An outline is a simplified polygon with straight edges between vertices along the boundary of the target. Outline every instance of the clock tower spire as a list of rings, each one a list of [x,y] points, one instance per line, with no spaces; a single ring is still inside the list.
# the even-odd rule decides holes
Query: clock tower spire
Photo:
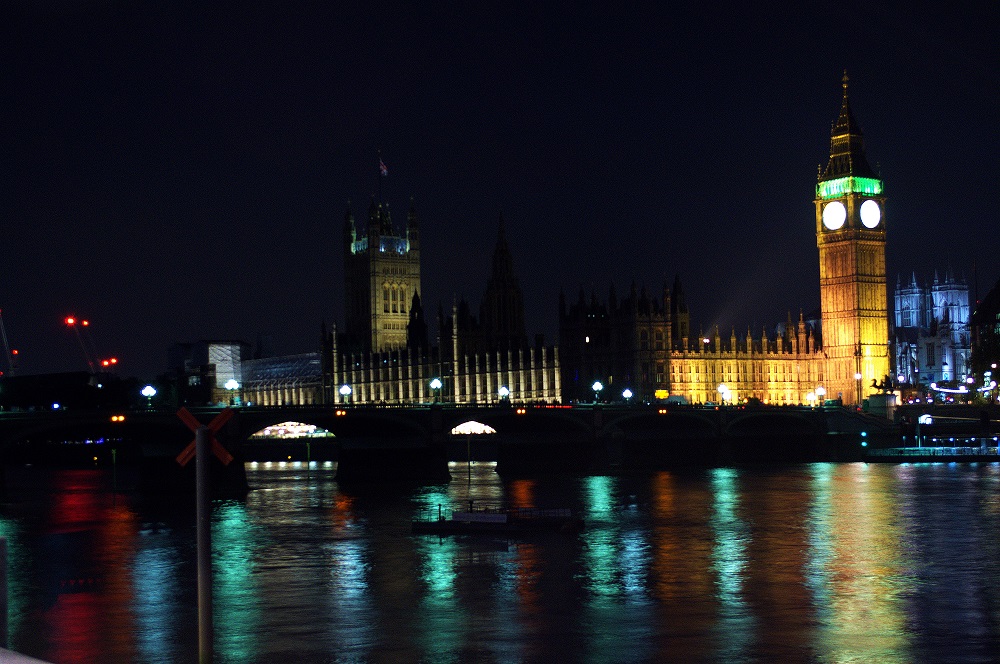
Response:
[[[817,243],[819,254],[823,347],[828,360],[825,376],[827,393],[840,396],[845,403],[859,404],[874,391],[873,383],[881,382],[889,373],[888,346],[888,317],[885,254],[886,237],[884,213],[885,200],[883,183],[871,167],[865,153],[862,132],[851,111],[848,99],[848,78],[845,70],[842,81],[843,97],[840,113],[831,130],[830,156],[826,168],[819,173],[815,198]]]

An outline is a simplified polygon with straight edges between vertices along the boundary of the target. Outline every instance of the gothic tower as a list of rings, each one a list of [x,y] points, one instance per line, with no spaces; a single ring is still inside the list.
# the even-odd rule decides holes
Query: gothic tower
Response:
[[[420,290],[420,248],[418,218],[411,202],[405,233],[397,235],[393,227],[388,205],[373,200],[369,209],[368,225],[365,234],[358,233],[350,208],[346,213],[343,239],[345,260],[346,336],[349,351],[381,351],[406,348],[410,319],[408,307]]]
[[[888,309],[885,254],[886,236],[884,213],[885,198],[882,181],[870,166],[865,155],[862,133],[851,112],[848,100],[848,78],[845,71],[842,81],[843,96],[840,114],[831,131],[830,157],[826,169],[819,173],[815,200],[817,241],[819,256],[823,349],[828,359],[825,374],[825,388],[831,397],[840,396],[845,403],[859,403],[874,391],[873,382],[882,382],[890,371],[888,352]]]
[[[492,350],[521,348],[526,345],[527,338],[525,329],[523,295],[517,278],[514,272],[512,256],[506,239],[504,222],[502,214],[499,221],[499,229],[492,262],[492,268],[480,310],[480,321],[487,343]]]

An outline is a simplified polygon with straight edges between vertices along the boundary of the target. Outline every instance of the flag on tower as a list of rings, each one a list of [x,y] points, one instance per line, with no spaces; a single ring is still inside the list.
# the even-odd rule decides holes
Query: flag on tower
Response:
[[[383,177],[388,175],[388,170],[386,166],[382,160],[380,158],[379,163],[379,169],[380,173]]]

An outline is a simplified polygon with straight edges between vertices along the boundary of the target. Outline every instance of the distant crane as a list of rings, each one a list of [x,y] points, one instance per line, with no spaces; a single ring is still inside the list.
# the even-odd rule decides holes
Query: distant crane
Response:
[[[17,365],[16,360],[18,353],[17,349],[12,350],[9,345],[7,336],[2,316],[2,310],[0,310],[0,336],[2,336],[3,345],[8,365],[8,371],[10,375],[14,375],[16,373]]]
[[[80,345],[82,351],[91,373],[95,373],[95,366],[92,359],[89,354],[80,331],[80,326],[89,326],[89,321],[85,320],[79,320],[73,316],[68,316],[63,320],[67,326],[73,328]]]

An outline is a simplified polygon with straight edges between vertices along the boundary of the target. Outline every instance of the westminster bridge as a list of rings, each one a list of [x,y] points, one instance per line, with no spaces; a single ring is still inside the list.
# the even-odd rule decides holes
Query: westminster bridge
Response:
[[[411,480],[435,482],[448,480],[447,462],[456,452],[488,445],[501,473],[628,471],[682,465],[723,465],[735,463],[855,460],[863,458],[866,445],[894,447],[899,442],[899,428],[886,420],[845,408],[648,405],[530,405],[468,406],[435,404],[406,407],[347,406],[192,407],[186,424],[175,410],[141,409],[123,411],[66,409],[47,411],[0,413],[0,449],[5,463],[39,463],[68,450],[100,464],[110,455],[120,464],[139,463],[148,467],[155,484],[182,482],[185,471],[175,459],[193,440],[192,424],[210,425],[220,414],[226,422],[213,435],[238,460],[252,460],[262,445],[251,437],[267,427],[290,421],[313,425],[333,435],[307,440],[314,456],[338,459],[338,480],[364,482]],[[456,428],[471,421],[490,427],[495,433],[474,435],[455,433]]]

